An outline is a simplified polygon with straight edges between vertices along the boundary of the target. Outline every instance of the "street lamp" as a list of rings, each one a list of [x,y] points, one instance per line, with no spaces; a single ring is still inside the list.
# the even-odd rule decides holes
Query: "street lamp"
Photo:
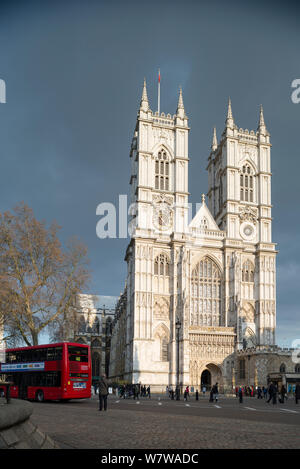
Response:
[[[177,344],[177,370],[176,389],[176,400],[180,400],[180,396],[179,377],[179,333],[181,326],[181,324],[179,319],[177,316],[176,325],[175,323],[176,328]]]

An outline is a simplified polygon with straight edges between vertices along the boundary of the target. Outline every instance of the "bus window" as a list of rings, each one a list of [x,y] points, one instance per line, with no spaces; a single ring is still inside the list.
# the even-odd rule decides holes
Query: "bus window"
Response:
[[[88,349],[84,347],[68,346],[68,352],[69,360],[72,361],[84,362],[88,362]]]

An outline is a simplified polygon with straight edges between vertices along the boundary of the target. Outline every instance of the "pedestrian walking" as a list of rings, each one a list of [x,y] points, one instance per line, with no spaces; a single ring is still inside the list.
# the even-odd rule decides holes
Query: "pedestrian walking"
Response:
[[[196,401],[200,400],[199,399],[199,394],[197,389],[195,395]]]
[[[108,388],[109,384],[106,378],[106,376],[107,375],[103,374],[100,379],[99,382],[99,411],[102,411],[103,407],[105,412],[107,409],[107,404]]]
[[[147,389],[147,393],[150,400],[151,398],[150,386],[150,384]]]
[[[269,387],[269,399],[267,400],[267,404],[268,403],[272,400],[273,405],[277,404],[277,389],[274,383],[272,381]]]
[[[214,387],[212,387],[210,391],[210,395],[209,402],[213,402],[213,391]]]
[[[262,392],[263,390],[263,396],[266,401],[267,398],[267,387],[266,389],[263,385]]]
[[[258,386],[257,391],[257,397],[258,399],[262,399],[263,397],[263,392],[260,386]]]
[[[238,392],[239,399],[239,403],[243,403],[243,391],[242,387],[239,387]]]
[[[277,398],[278,390],[277,385],[274,385],[274,389],[273,393],[272,400],[273,405],[277,404]]]
[[[280,391],[280,396],[279,401],[280,403],[284,403],[285,402],[286,394],[286,389],[284,385],[282,385]]]
[[[295,403],[298,404],[298,400],[300,399],[300,384],[298,383],[297,382],[295,389]]]
[[[204,397],[206,392],[206,387],[205,384],[202,388],[202,391]]]
[[[213,401],[215,400],[217,403],[218,399],[218,383],[216,383],[213,387],[212,389],[213,393]]]
[[[268,403],[272,400],[274,391],[274,387],[273,382],[271,382],[268,388],[269,399],[267,400],[267,404]]]

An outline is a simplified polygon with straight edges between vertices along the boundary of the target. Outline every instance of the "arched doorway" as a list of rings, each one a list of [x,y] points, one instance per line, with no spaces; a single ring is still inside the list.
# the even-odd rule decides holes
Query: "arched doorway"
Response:
[[[223,382],[222,371],[220,367],[213,363],[208,363],[210,364],[207,364],[201,376],[201,385],[203,380],[203,383],[205,378],[206,380],[206,388],[209,390],[214,385],[218,382],[219,390],[223,388]]]
[[[201,389],[204,385],[207,389],[210,389],[211,385],[211,374],[209,370],[207,369],[206,369],[202,372],[201,377]]]

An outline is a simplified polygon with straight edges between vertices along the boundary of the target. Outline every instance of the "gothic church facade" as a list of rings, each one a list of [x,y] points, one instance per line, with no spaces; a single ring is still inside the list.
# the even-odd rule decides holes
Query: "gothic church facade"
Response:
[[[208,190],[194,217],[190,216],[188,177],[189,161],[189,127],[181,90],[175,115],[154,112],[150,109],[145,81],[130,152],[131,168],[131,236],[125,258],[128,268],[126,290],[122,298],[124,308],[115,321],[112,337],[110,376],[116,379],[121,378],[133,383],[148,383],[154,388],[180,385],[200,386],[218,381],[221,386],[230,386],[233,382],[238,352],[249,347],[273,346],[275,342],[276,314],[276,247],[272,241],[270,136],[265,124],[261,106],[257,131],[242,130],[235,124],[229,99],[224,131],[218,142],[215,128],[208,163]],[[122,368],[116,363],[116,349],[122,356]],[[118,350],[121,336],[122,351]]]

